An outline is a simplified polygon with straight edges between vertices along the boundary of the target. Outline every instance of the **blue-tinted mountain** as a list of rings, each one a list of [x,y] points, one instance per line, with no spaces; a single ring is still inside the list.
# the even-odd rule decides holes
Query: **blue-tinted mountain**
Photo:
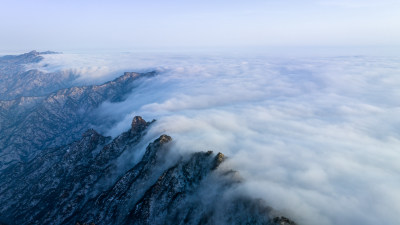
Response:
[[[0,57],[0,100],[12,100],[21,97],[43,96],[49,94],[62,88],[65,88],[73,86],[73,82],[78,76],[67,71],[60,71],[48,73],[37,69],[28,69],[27,65],[37,63],[43,60],[43,55],[50,54],[58,54],[58,53],[49,51],[43,52],[31,51],[31,52],[19,55],[9,55]]]
[[[46,96],[36,97],[22,97],[12,100],[0,101],[0,169],[5,167],[12,163],[30,160],[34,157],[39,150],[66,144],[78,139],[84,131],[99,122],[94,119],[93,111],[106,101],[113,102],[122,101],[126,95],[130,93],[140,79],[154,76],[156,72],[142,73],[138,73],[128,72],[114,80],[100,85],[73,87],[59,90]]]

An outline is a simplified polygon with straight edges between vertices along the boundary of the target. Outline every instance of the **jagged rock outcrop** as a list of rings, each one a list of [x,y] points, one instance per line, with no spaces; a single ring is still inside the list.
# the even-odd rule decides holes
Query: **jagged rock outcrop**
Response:
[[[231,188],[238,184],[235,172],[219,170],[219,166],[225,159],[222,153],[215,154],[211,151],[182,155],[172,152],[171,139],[168,135],[162,135],[148,145],[145,152],[141,154],[140,143],[152,122],[146,122],[140,117],[134,117],[131,129],[112,140],[108,137],[104,137],[91,129],[84,133],[81,139],[63,147],[43,150],[32,161],[12,165],[0,173],[0,222],[8,224],[98,224],[294,224],[285,218],[271,218],[271,209],[262,202],[231,192]],[[131,160],[133,155],[139,156],[140,161]],[[123,162],[130,167],[126,168],[118,166]]]

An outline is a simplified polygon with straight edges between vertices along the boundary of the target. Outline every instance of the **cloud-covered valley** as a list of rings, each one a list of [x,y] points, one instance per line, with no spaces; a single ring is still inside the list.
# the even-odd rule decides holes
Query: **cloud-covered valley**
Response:
[[[157,119],[147,135],[154,136],[165,133],[173,137],[175,150],[179,152],[190,152],[211,150],[223,153],[229,157],[225,166],[238,170],[245,181],[238,191],[263,199],[276,210],[283,212],[300,224],[398,224],[400,211],[400,63],[399,58],[363,56],[330,57],[278,58],[264,56],[216,54],[212,55],[192,54],[142,54],[125,53],[109,55],[90,55],[74,54],[46,55],[39,67],[44,70],[69,70],[80,75],[80,81],[92,83],[110,79],[120,75],[122,71],[142,71],[157,70],[158,76],[141,81],[124,102],[103,104],[98,110],[98,116],[115,120],[117,125],[98,127],[104,134],[114,136],[128,129],[133,115],[142,115],[146,120]]]

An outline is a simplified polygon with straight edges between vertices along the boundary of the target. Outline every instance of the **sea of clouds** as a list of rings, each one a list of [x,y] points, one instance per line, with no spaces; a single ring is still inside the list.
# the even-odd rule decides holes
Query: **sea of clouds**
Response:
[[[40,65],[45,70],[69,70],[80,75],[80,80],[89,83],[99,83],[119,76],[124,71],[158,71],[157,77],[142,80],[123,103],[103,103],[98,111],[99,115],[117,121],[113,127],[100,128],[107,135],[115,136],[128,129],[133,115],[142,115],[146,120],[157,119],[148,134],[155,137],[165,132],[174,138],[174,150],[184,152],[212,150],[223,153],[229,157],[225,166],[239,171],[246,181],[238,191],[264,199],[270,206],[292,218],[299,224],[323,225],[344,224],[400,224],[400,58],[379,56],[280,57],[264,56],[260,54],[190,54],[120,53],[107,55],[75,54],[47,55]]]

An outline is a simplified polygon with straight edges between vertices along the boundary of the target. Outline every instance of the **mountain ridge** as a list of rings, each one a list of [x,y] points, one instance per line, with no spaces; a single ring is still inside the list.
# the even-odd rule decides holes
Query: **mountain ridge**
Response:
[[[226,194],[239,182],[232,177],[232,172],[219,169],[225,158],[222,153],[214,154],[212,151],[178,155],[172,151],[172,138],[164,134],[148,144],[145,153],[137,163],[133,163],[128,170],[119,171],[115,163],[118,158],[125,157],[123,153],[136,154],[140,151],[138,145],[153,122],[146,122],[140,117],[134,117],[131,129],[123,133],[111,141],[109,137],[105,137],[92,129],[85,132],[80,140],[60,148],[44,150],[34,159],[27,163],[16,164],[8,168],[5,174],[0,174],[0,221],[9,224],[79,224],[84,223],[107,224],[271,224],[293,225],[291,220],[271,216],[272,209],[263,202],[238,194]],[[208,194],[207,200],[203,199],[205,190]]]
[[[155,71],[144,73],[140,73],[128,72],[121,76],[111,81],[99,85],[81,86],[62,89],[52,93],[45,97],[21,97],[17,100],[0,101],[0,121],[4,121],[0,126],[0,155],[2,158],[0,161],[0,169],[13,161],[25,161],[31,159],[38,150],[49,147],[53,147],[68,143],[78,138],[82,132],[93,124],[96,124],[94,117],[91,113],[105,101],[115,102],[122,101],[127,94],[129,94],[134,87],[134,82],[143,78],[150,78],[156,75]],[[23,99],[30,99],[34,104],[20,104]]]
[[[43,55],[52,54],[60,54],[50,51],[42,52],[32,51],[30,52],[18,55],[8,55],[0,57],[0,100],[12,100],[19,97],[34,96],[43,96],[62,88],[72,87],[78,75],[72,73],[67,71],[46,72],[36,69],[31,69],[27,65],[37,64],[44,59]]]
[[[294,225],[295,223],[276,212],[264,201],[236,191],[243,181],[238,172],[221,166],[227,158],[222,153],[210,151],[185,153],[175,151],[174,140],[166,134],[155,134],[148,131],[156,121],[145,121],[140,115],[133,118],[129,129],[114,138],[104,136],[93,128],[112,125],[112,119],[96,117],[97,110],[104,102],[121,102],[145,79],[151,79],[158,74],[154,71],[144,73],[126,72],[113,80],[101,84],[76,86],[75,78],[72,74],[48,73],[37,70],[27,70],[26,64],[41,62],[44,54],[59,54],[54,52],[42,52],[33,51],[21,55],[0,57],[0,224],[122,224],[239,224]]]

